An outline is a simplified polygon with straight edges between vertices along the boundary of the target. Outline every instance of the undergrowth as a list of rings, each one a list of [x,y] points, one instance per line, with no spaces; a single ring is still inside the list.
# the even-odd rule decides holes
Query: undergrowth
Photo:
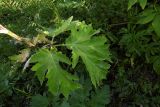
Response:
[[[3,25],[0,29],[0,107],[159,107],[160,105],[160,47],[160,5],[158,0],[99,0],[40,0],[0,0],[0,24]],[[2,32],[2,30],[7,31],[8,32]]]

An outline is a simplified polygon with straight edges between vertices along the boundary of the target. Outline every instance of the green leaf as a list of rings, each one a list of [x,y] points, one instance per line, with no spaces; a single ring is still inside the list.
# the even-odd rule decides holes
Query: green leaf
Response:
[[[31,105],[30,103],[31,107],[48,107],[49,103],[47,97],[39,95],[35,95],[37,96],[32,96]]]
[[[107,106],[105,105],[110,103],[110,91],[108,86],[107,85],[105,86],[101,89],[96,90],[96,94],[92,95],[91,100],[89,102],[90,107],[105,107]]]
[[[62,20],[62,21],[59,27],[55,29],[46,29],[46,31],[42,32],[50,36],[55,37],[62,33],[63,33],[68,30],[69,27],[73,18],[74,17],[71,17],[67,20]]]
[[[67,101],[63,101],[63,103],[58,107],[70,107],[69,103]]]
[[[140,19],[138,21],[139,24],[146,24],[150,22],[155,18],[156,14],[154,10],[152,9],[146,9],[148,10],[144,10],[140,16]]]
[[[135,4],[136,4],[137,0],[129,0],[128,3],[128,10],[132,8],[131,7]]]
[[[88,78],[87,80],[83,80],[81,84],[83,84],[83,88],[77,90],[72,93],[71,96],[68,101],[69,101],[71,107],[88,107],[86,105],[88,101],[90,98],[89,98],[91,90],[92,90],[92,84],[90,80]],[[81,79],[85,79],[83,78],[85,77],[81,78]]]
[[[69,93],[75,90],[76,89],[80,88],[80,85],[78,83],[74,82],[74,80],[78,80],[78,78],[72,75],[62,68],[59,63],[61,62],[65,63],[70,64],[70,62],[68,58],[66,56],[59,52],[52,51],[52,52],[46,49],[42,49],[39,51],[31,57],[31,63],[36,63],[31,70],[36,71],[36,75],[37,75],[40,81],[43,81],[45,77],[48,78],[47,85],[48,83],[49,91],[55,95],[61,93],[66,97],[68,97]]]
[[[154,30],[159,37],[160,37],[160,15],[157,15],[154,20],[153,19],[152,25],[154,29]]]
[[[66,44],[68,48],[72,50],[72,67],[74,68],[76,65],[78,61],[79,57],[81,57],[84,63],[85,64],[91,78],[91,80],[95,87],[100,84],[101,80],[106,78],[106,75],[110,66],[106,61],[110,61],[110,53],[108,47],[110,47],[106,44],[106,39],[104,36],[92,37],[94,35],[100,31],[98,30],[94,30],[91,25],[87,25],[83,22],[76,22],[74,27],[71,28],[71,34],[67,40],[66,39]]]
[[[140,5],[142,9],[144,9],[147,3],[147,0],[139,0]]]

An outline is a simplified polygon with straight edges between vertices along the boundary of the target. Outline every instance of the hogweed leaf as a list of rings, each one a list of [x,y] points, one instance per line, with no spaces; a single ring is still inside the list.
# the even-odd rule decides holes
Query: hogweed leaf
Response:
[[[104,79],[105,79],[107,73],[110,66],[106,61],[110,61],[110,53],[108,47],[108,45],[104,43],[106,43],[106,39],[104,36],[100,36],[94,37],[92,36],[99,32],[99,30],[94,30],[91,25],[87,25],[83,22],[73,22],[76,24],[72,27],[71,28],[71,35],[67,38],[66,43],[67,47],[71,50],[72,50],[72,65],[73,69],[77,64],[80,56],[86,66],[86,68],[88,71],[91,78],[91,80],[95,87],[100,84],[101,80]]]
[[[74,81],[79,79],[73,75],[72,75],[62,68],[59,63],[61,62],[65,63],[70,64],[70,62],[68,58],[66,56],[59,52],[52,51],[52,52],[47,49],[41,49],[35,54],[31,57],[31,59],[30,63],[36,63],[32,68],[33,71],[36,71],[36,74],[41,82],[43,81],[45,77],[48,78],[47,84],[48,84],[49,91],[55,95],[62,93],[65,97],[68,97],[69,93],[79,88],[80,88],[80,85]]]
[[[73,18],[74,17],[71,17],[67,20],[62,20],[61,24],[58,28],[54,29],[47,29],[47,30],[42,33],[44,33],[50,36],[55,37],[62,33],[63,33],[68,30],[69,27]]]

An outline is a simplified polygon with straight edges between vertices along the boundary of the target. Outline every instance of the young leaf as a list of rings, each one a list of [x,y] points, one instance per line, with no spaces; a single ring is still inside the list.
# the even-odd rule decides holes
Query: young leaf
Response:
[[[136,4],[137,0],[129,0],[128,3],[128,10],[132,8],[131,7],[135,4]]]
[[[92,37],[95,34],[100,31],[98,31],[93,29],[91,25],[87,25],[83,22],[77,22],[71,29],[71,34],[67,40],[66,39],[66,44],[68,48],[72,50],[72,67],[74,68],[76,65],[78,61],[79,57],[81,57],[84,63],[85,64],[91,78],[91,80],[95,87],[101,83],[99,82],[103,79],[105,79],[107,73],[110,66],[105,60],[108,61],[110,61],[110,53],[108,49],[108,45],[104,44],[106,43],[106,39],[104,36]]]
[[[67,31],[73,18],[74,17],[71,17],[67,20],[62,20],[61,24],[62,25],[55,29],[47,29],[47,31],[44,31],[44,33],[50,36],[55,37],[64,32]]]
[[[157,15],[153,21],[152,24],[153,27],[158,36],[160,37],[160,15]]]
[[[142,9],[144,9],[147,3],[147,0],[139,0],[140,5]]]
[[[59,52],[54,52],[56,51],[50,52],[49,50],[45,49],[42,49],[39,51],[31,57],[31,63],[37,63],[33,66],[32,70],[37,72],[36,73],[36,74],[41,82],[44,80],[46,71],[47,71],[46,77],[48,78],[48,82],[47,82],[49,89],[49,91],[55,95],[61,93],[66,97],[68,97],[68,94],[72,91],[81,87],[80,86],[78,83],[74,82],[74,80],[78,80],[79,79],[65,71],[60,65],[59,62],[63,62],[69,64],[70,64],[70,62],[68,58],[66,56]]]

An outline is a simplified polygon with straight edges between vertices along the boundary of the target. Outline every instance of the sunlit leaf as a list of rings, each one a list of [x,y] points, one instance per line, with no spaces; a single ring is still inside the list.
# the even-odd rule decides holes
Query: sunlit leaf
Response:
[[[62,93],[65,97],[68,97],[69,93],[75,90],[76,89],[80,88],[80,85],[78,83],[74,82],[74,80],[78,80],[78,78],[72,75],[62,68],[59,63],[61,62],[65,63],[70,64],[70,62],[68,58],[66,56],[59,52],[52,51],[52,52],[47,49],[41,49],[35,54],[31,57],[31,63],[36,63],[32,68],[33,71],[36,71],[36,74],[41,82],[43,81],[45,77],[48,78],[48,82],[47,82],[50,93],[51,92],[55,95]]]
[[[76,25],[71,28],[71,33],[70,37],[66,40],[66,44],[68,48],[72,50],[72,67],[74,68],[76,65],[78,61],[79,57],[81,57],[84,63],[85,64],[91,78],[93,84],[96,86],[100,84],[101,80],[106,78],[106,75],[110,66],[106,61],[110,61],[110,53],[108,49],[108,45],[104,43],[106,43],[106,39],[104,36],[100,36],[94,37],[92,36],[99,32],[99,30],[94,30],[91,25],[87,25],[83,22],[76,22]]]

